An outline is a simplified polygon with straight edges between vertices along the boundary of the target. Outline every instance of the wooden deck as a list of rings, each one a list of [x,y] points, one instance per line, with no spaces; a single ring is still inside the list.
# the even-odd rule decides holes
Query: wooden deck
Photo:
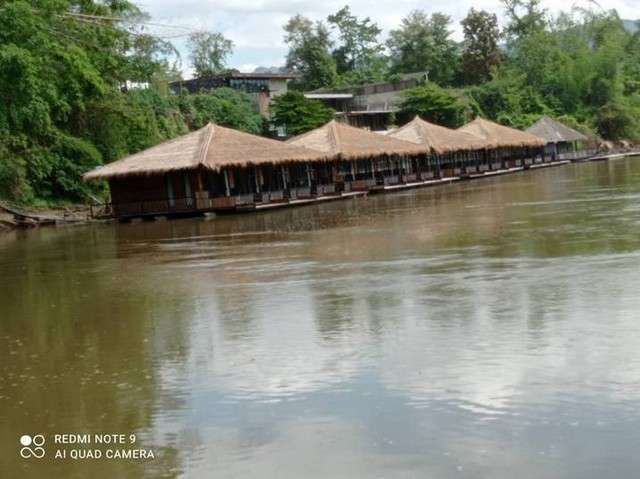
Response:
[[[255,204],[252,208],[248,208],[244,211],[251,210],[258,211],[286,207],[297,206],[311,204],[321,202],[333,201],[367,195],[368,191],[353,191],[333,195],[319,196],[310,198],[290,200],[285,202],[261,204]]]
[[[575,160],[576,162],[593,161],[601,161],[619,159],[628,157],[633,156],[640,156],[640,150],[635,150],[633,151],[623,152],[604,154],[595,155],[595,156],[580,160]]]

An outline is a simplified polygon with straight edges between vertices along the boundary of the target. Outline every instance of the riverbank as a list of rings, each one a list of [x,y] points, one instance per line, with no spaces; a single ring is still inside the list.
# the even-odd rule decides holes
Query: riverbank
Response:
[[[5,201],[0,201],[0,232],[5,232],[20,228],[29,228],[38,226],[77,223],[92,221],[90,207],[83,205],[73,205],[62,208],[24,208],[15,206]]]

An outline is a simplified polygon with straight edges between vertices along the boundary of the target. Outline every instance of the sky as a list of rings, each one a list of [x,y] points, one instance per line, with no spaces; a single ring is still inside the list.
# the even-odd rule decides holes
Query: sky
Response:
[[[501,0],[349,0],[145,0],[133,1],[149,14],[154,22],[173,25],[174,29],[155,27],[162,33],[170,35],[181,35],[189,29],[221,32],[235,43],[234,53],[228,61],[229,67],[250,72],[258,66],[283,66],[287,49],[283,40],[283,26],[291,16],[300,13],[314,20],[326,19],[327,15],[336,12],[345,5],[349,5],[353,14],[362,17],[369,17],[383,29],[382,37],[386,38],[389,31],[397,27],[404,16],[414,9],[420,9],[429,13],[442,12],[451,16],[453,20],[452,30],[454,39],[460,40],[462,36],[460,22],[471,7],[496,13],[501,21],[503,16]],[[600,5],[606,9],[617,9],[622,18],[635,19],[640,17],[640,0],[600,0]],[[576,6],[585,7],[592,3],[587,0],[562,1],[554,0],[542,0],[543,6],[553,13]],[[182,54],[182,69],[186,77],[191,76],[185,37],[171,39]]]

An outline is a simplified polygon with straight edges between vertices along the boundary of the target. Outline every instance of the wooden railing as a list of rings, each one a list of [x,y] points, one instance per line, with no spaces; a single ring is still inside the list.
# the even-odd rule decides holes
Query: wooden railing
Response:
[[[235,204],[238,205],[245,205],[254,204],[255,202],[255,195],[252,193],[248,194],[244,194],[235,196],[236,200]]]
[[[334,184],[327,184],[325,185],[317,185],[316,189],[318,197],[319,196],[332,195],[336,193],[336,185]]]
[[[376,182],[375,178],[370,178],[368,179],[364,179],[351,181],[349,187],[347,191],[361,191],[369,189],[371,187],[376,186]]]
[[[418,174],[416,173],[413,173],[409,174],[403,175],[403,182],[408,183],[414,183],[418,181]]]
[[[557,154],[556,156],[558,160],[574,160],[587,158],[593,156],[597,155],[597,150],[593,149],[584,149],[586,150],[581,150],[573,152],[566,152]]]
[[[296,199],[309,198],[312,196],[310,187],[296,187],[298,188],[293,188],[289,190],[289,195],[290,199]]]
[[[185,198],[168,199],[156,200],[149,200],[134,202],[110,203],[105,204],[103,208],[110,209],[117,216],[138,216],[158,214],[176,213],[194,211],[196,210],[195,203],[195,199],[191,197]]]
[[[384,185],[386,186],[399,184],[400,180],[399,176],[395,175],[391,175],[393,176],[385,176],[383,180]]]

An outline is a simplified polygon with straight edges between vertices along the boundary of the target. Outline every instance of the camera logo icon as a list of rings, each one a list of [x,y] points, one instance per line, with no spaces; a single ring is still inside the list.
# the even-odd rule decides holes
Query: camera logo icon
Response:
[[[45,438],[43,434],[38,434],[33,436],[27,435],[21,435],[19,442],[23,446],[20,450],[20,454],[22,458],[35,458],[40,459],[45,456],[45,451],[43,446],[45,442]]]

